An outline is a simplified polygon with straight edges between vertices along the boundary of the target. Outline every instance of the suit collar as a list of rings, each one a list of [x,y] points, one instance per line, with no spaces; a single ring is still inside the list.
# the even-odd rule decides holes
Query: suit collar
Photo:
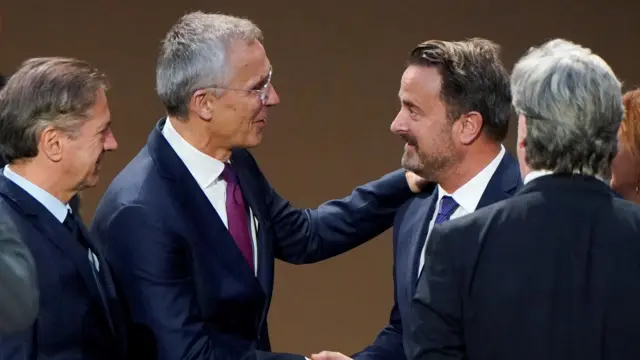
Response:
[[[61,223],[65,220],[70,207],[62,202],[54,196],[25,178],[10,169],[10,165],[6,165],[3,169],[3,173],[5,177],[21,188],[44,206],[47,210],[51,212],[57,220]]]
[[[555,173],[548,175],[538,177],[530,181],[518,191],[518,195],[541,191],[549,191],[560,192],[575,191],[596,193],[605,196],[620,197],[608,186],[610,185],[595,177],[586,175],[563,173]]]
[[[513,195],[522,185],[522,181],[518,163],[517,161],[510,153],[506,152],[499,165],[488,184],[478,204],[478,209],[492,204],[505,199]]]
[[[218,180],[224,168],[224,163],[221,161],[201,152],[183,138],[175,129],[172,124],[172,120],[167,118],[164,123],[162,131],[163,136],[189,170],[198,184],[204,189]]]
[[[489,183],[492,179],[503,159],[506,152],[504,146],[501,145],[501,149],[497,155],[480,171],[468,181],[456,190],[453,194],[449,194],[438,184],[438,204],[444,195],[451,196],[459,205],[463,209],[468,213],[475,211]]]

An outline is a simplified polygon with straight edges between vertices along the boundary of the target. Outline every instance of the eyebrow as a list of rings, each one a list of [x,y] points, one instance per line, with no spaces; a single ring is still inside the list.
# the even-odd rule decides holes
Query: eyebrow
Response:
[[[111,124],[111,120],[109,120],[106,124],[101,127],[100,128],[98,133],[102,133],[103,132],[110,127]]]
[[[264,86],[268,80],[269,76],[269,72],[273,71],[272,70],[270,67],[266,74],[261,77],[253,86],[254,87],[260,86]]]
[[[418,108],[418,106],[414,103],[409,100],[403,99],[400,98],[401,103],[407,107]]]

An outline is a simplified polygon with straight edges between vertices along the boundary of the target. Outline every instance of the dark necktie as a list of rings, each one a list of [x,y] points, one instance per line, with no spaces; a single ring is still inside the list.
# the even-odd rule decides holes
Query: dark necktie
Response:
[[[435,221],[435,225],[443,222],[449,220],[451,216],[456,210],[459,206],[455,200],[450,196],[443,196],[441,200],[440,207],[437,215]]]
[[[237,176],[230,164],[226,163],[221,177],[226,181],[226,209],[228,224],[228,229],[230,233],[252,270],[254,270],[253,251],[249,223],[249,216],[242,192],[238,182]]]
[[[96,259],[91,257],[95,256],[95,255],[84,235],[79,221],[73,213],[69,210],[63,224],[67,227],[74,237],[83,247],[86,251],[88,264],[90,267],[95,279],[98,290],[102,299],[103,305],[109,315],[109,309],[106,294],[107,285],[101,270],[92,262]],[[102,266],[102,263],[98,266]]]

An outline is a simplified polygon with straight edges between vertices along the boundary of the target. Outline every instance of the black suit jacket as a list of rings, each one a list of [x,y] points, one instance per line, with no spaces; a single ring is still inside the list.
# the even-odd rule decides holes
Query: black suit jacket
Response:
[[[550,175],[534,179],[512,198],[476,212],[466,217],[446,223],[434,230],[430,238],[429,263],[422,274],[412,309],[416,324],[411,331],[412,340],[419,345],[411,359],[538,360],[593,360],[600,359],[623,360],[640,359],[640,207],[615,196],[607,184],[592,177],[576,175]]]
[[[270,353],[267,318],[273,287],[275,258],[297,264],[310,263],[329,258],[353,248],[383,232],[391,226],[397,208],[412,196],[401,169],[379,180],[358,188],[347,198],[328,202],[315,209],[297,209],[278,195],[265,178],[251,154],[245,150],[233,151],[231,158],[247,203],[252,209],[257,230],[257,277],[248,265],[222,221],[196,181],[162,134],[165,119],[161,119],[150,135],[147,144],[111,183],[96,211],[92,230],[106,246],[107,258],[121,284],[135,324],[135,344],[145,356],[166,360],[186,359],[229,360],[271,359],[303,359],[298,355]]]
[[[426,240],[430,221],[433,215],[438,197],[437,188],[434,183],[433,187],[408,201],[401,207],[395,218],[393,230],[393,243],[394,265],[393,273],[394,283],[394,304],[391,312],[389,324],[379,333],[373,344],[354,356],[358,360],[398,360],[405,359],[405,354],[410,351],[407,341],[408,335],[402,330],[408,327],[411,322],[410,306],[417,281],[417,272],[422,249]],[[476,208],[479,209],[512,196],[522,184],[517,160],[507,151],[484,191]]]
[[[92,271],[87,249],[38,201],[12,181],[0,174],[0,217],[7,217],[13,220],[20,235],[35,259],[40,297],[39,313],[35,322],[26,330],[0,338],[0,359],[7,360],[37,359],[42,360],[119,360],[125,357],[126,342],[113,282],[109,274],[108,266],[102,257],[100,247],[87,236],[86,229],[82,229],[92,250],[98,257],[101,271],[106,277],[105,299],[109,302],[110,312],[105,306]]]
[[[33,258],[28,248],[21,240],[18,232],[10,217],[4,216],[0,218],[0,295],[0,332],[0,336],[24,330],[34,322],[38,313],[39,299],[36,270]]]

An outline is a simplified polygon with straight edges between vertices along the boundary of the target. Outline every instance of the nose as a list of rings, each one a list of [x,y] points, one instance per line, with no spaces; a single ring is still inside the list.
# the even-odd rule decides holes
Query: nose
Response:
[[[276,105],[279,104],[280,100],[278,95],[273,85],[270,85],[269,89],[267,93],[267,98],[265,104],[265,105],[270,106]]]
[[[398,113],[392,122],[390,126],[390,131],[396,134],[403,133],[407,132],[406,123],[404,120],[404,116],[402,116],[402,111],[399,111]]]
[[[106,136],[104,144],[104,150],[107,151],[114,151],[118,148],[118,144],[114,135],[112,131],[110,129],[108,133]]]

